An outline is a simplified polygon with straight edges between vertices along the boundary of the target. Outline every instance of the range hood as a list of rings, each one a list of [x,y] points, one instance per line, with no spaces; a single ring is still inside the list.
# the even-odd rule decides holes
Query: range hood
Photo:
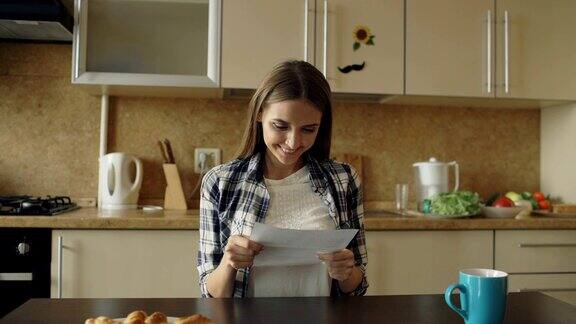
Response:
[[[0,39],[38,40],[47,41],[72,41],[72,33],[74,20],[65,7],[59,0],[2,0],[0,3]]]

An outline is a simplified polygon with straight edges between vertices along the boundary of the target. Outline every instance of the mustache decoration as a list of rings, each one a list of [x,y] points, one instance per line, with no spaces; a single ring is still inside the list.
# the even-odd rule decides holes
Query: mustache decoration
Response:
[[[363,70],[365,66],[365,62],[361,63],[363,64],[356,64],[348,65],[342,68],[338,66],[338,70],[342,73],[348,73],[352,71],[359,71]]]

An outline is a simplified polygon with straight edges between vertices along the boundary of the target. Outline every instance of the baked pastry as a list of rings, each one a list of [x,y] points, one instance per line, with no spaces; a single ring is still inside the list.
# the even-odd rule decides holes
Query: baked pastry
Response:
[[[126,319],[139,318],[140,318],[143,320],[145,320],[147,317],[147,313],[141,310],[136,310],[127,315]]]
[[[145,324],[167,324],[167,319],[166,315],[160,312],[154,312],[154,313],[147,317],[145,321]]]
[[[176,324],[212,324],[211,320],[205,317],[200,314],[194,314],[194,315],[187,317],[183,317],[178,319],[173,323]]]
[[[105,316],[100,316],[96,318],[88,318],[85,322],[85,324],[118,324],[118,321],[116,321],[112,319]]]
[[[146,312],[139,310],[137,310],[130,313],[123,322],[123,324],[145,324],[145,319],[146,321],[147,316]]]
[[[131,318],[127,318],[121,323],[124,324],[146,324],[145,319],[143,319],[138,317],[135,317]]]

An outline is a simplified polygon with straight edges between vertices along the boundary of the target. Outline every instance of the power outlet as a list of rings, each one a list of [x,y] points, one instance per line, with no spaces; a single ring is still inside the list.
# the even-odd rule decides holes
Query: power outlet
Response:
[[[194,172],[197,174],[205,173],[212,168],[220,164],[221,164],[221,150],[218,148],[196,148],[194,151]],[[202,163],[204,165],[202,168]]]

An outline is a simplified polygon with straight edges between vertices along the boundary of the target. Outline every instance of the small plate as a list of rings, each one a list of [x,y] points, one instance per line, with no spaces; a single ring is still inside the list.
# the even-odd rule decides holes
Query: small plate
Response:
[[[466,218],[480,215],[479,213],[475,214],[452,215],[448,215],[428,214],[422,213],[417,211],[410,210],[405,212],[408,215],[427,218],[432,219],[443,219],[462,218]]]
[[[172,324],[177,320],[180,318],[176,317],[167,317],[168,324]],[[123,323],[123,321],[127,318],[116,318],[114,319],[113,320],[120,322],[118,323]]]

